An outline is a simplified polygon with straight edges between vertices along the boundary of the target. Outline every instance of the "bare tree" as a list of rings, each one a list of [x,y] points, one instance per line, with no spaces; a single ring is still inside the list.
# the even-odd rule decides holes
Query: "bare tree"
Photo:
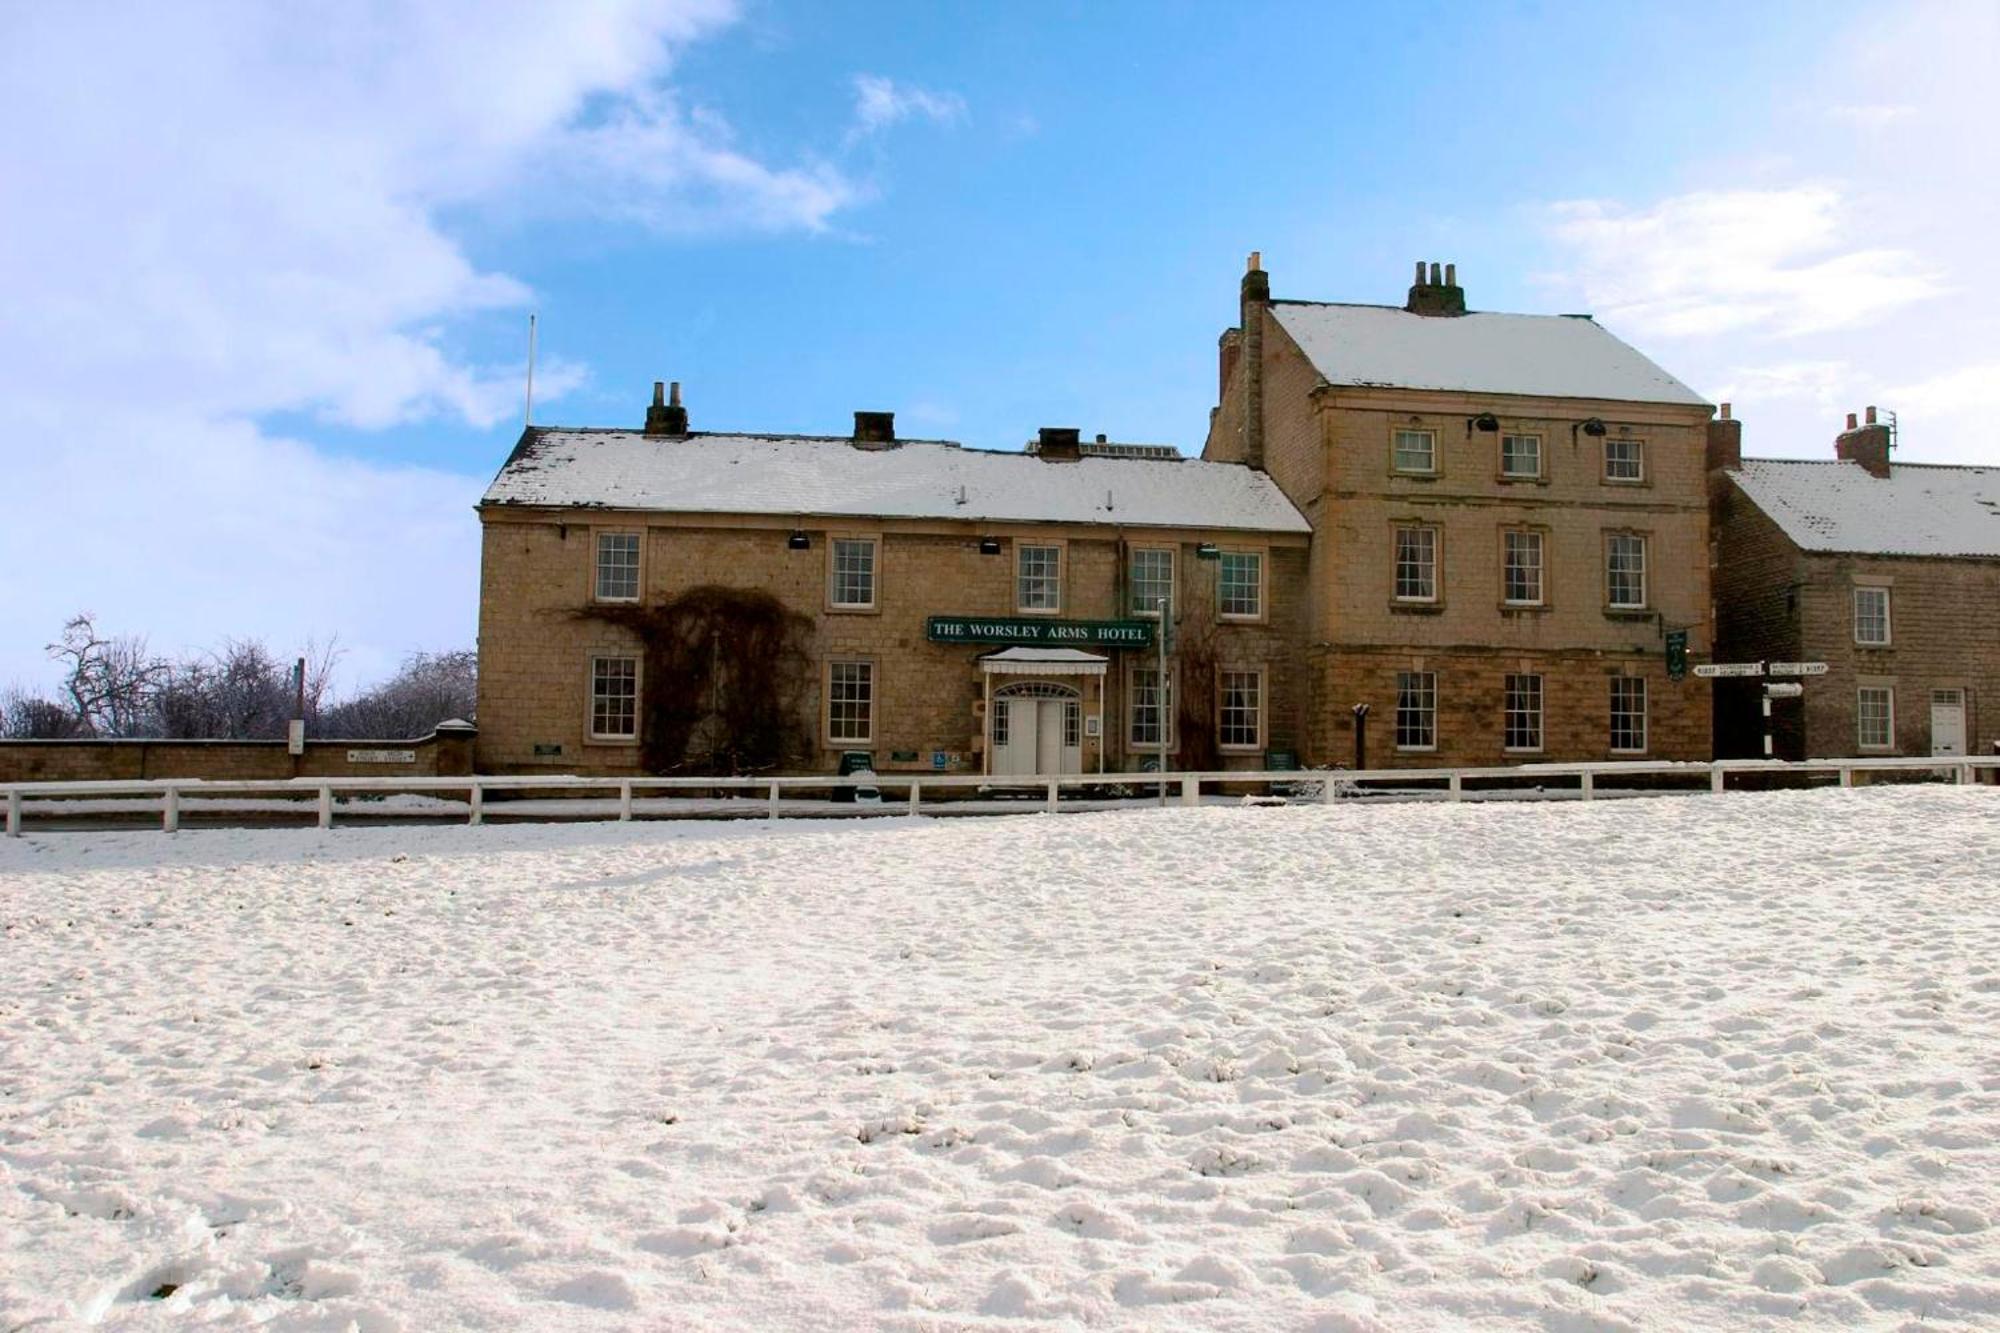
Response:
[[[129,636],[106,638],[97,631],[92,613],[84,612],[68,621],[59,640],[47,646],[47,651],[65,670],[64,689],[80,735],[118,737],[139,734],[151,710],[154,693],[172,669],[164,660],[149,655],[144,638]]]
[[[55,700],[30,694],[16,685],[0,693],[0,736],[9,739],[63,739],[78,735],[78,720],[64,705]]]
[[[440,722],[453,719],[471,720],[476,702],[477,654],[469,650],[453,650],[434,653],[415,653],[406,658],[394,677],[357,697],[321,710],[316,730],[319,735],[344,738],[411,738],[426,735]]]

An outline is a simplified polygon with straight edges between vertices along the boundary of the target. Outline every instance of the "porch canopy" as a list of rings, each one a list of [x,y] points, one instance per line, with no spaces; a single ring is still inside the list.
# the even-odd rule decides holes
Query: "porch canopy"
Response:
[[[979,660],[982,670],[989,674],[1057,675],[1105,675],[1108,658],[1076,649],[1027,647],[1014,647],[982,656]]]

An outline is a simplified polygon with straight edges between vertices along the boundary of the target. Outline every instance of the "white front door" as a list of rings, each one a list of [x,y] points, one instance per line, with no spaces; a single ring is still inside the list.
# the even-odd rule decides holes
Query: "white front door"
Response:
[[[1937,756],[1963,756],[1965,752],[1965,729],[1962,690],[1933,690],[1931,698],[1931,723],[1932,755]]]
[[[1043,692],[996,698],[992,706],[992,773],[996,776],[1023,776],[1079,773],[1081,769],[1081,699],[1058,687],[1040,687]]]
[[[1037,773],[1038,721],[1038,701],[1030,698],[1003,698],[995,701],[994,774],[1002,776],[1023,776]]]

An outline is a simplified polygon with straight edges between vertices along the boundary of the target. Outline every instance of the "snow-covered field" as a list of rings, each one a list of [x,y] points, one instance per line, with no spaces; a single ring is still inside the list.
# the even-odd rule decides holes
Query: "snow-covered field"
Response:
[[[2000,791],[1933,787],[1574,804],[1197,809],[984,820],[91,833],[0,840],[0,1327],[406,1329],[1185,1327],[1249,1329],[1995,1327],[2000,1302]]]

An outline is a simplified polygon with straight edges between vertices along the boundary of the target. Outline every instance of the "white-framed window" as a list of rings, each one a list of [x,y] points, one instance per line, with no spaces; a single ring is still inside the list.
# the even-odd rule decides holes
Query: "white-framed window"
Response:
[[[1397,601],[1435,602],[1437,595],[1437,563],[1438,529],[1424,526],[1400,526],[1395,529],[1394,597]]]
[[[1227,619],[1256,619],[1262,615],[1262,555],[1255,552],[1222,551],[1219,558],[1218,589],[1218,610],[1221,617]]]
[[[1130,610],[1133,615],[1146,618],[1158,618],[1163,600],[1171,611],[1174,579],[1174,551],[1170,548],[1133,548],[1130,553]]]
[[[1399,429],[1394,432],[1393,445],[1393,466],[1395,471],[1428,474],[1436,472],[1436,437],[1433,431],[1413,429]]]
[[[1645,478],[1644,441],[1637,439],[1607,436],[1604,440],[1604,477],[1607,482],[1643,482]]]
[[[1518,752],[1539,752],[1543,747],[1543,676],[1531,673],[1506,674],[1504,689],[1504,724],[1503,745],[1506,750]]]
[[[1263,671],[1256,669],[1224,669],[1219,672],[1219,692],[1218,743],[1224,749],[1254,750],[1262,745],[1263,687]]]
[[[594,588],[594,599],[601,602],[637,601],[640,593],[639,579],[640,537],[638,533],[598,533],[596,540]]]
[[[1130,671],[1129,708],[1129,743],[1134,750],[1158,750],[1162,742],[1162,726],[1166,728],[1167,745],[1172,745],[1172,672],[1168,674],[1166,688],[1162,691],[1159,672],[1156,666],[1135,666]]]
[[[830,573],[829,603],[835,609],[873,609],[876,604],[878,543],[873,537],[836,537],[831,538],[829,555]]]
[[[1503,532],[1503,600],[1510,605],[1540,605],[1543,601],[1544,535],[1541,531],[1508,529]]]
[[[1074,699],[1063,700],[1063,743],[1066,748],[1077,748],[1081,746],[1082,738],[1082,717],[1080,700]]]
[[[595,656],[590,659],[590,737],[602,740],[631,740],[638,735],[638,658],[634,656]]]
[[[1861,748],[1890,749],[1894,743],[1894,690],[1885,686],[1860,686],[1857,692],[1857,742]]]
[[[1398,672],[1398,696],[1395,719],[1395,743],[1398,750],[1427,751],[1436,749],[1437,674],[1429,671]]]
[[[870,661],[836,661],[828,663],[827,688],[827,733],[829,741],[835,744],[867,744],[873,741],[874,667]]]
[[[1620,676],[1610,678],[1610,749],[1616,753],[1642,753],[1647,747],[1647,691],[1645,678]]]
[[[1612,533],[1606,536],[1606,585],[1608,606],[1615,609],[1639,609],[1647,606],[1646,571],[1646,538],[1640,534]]]
[[[1539,479],[1542,474],[1542,437],[1537,434],[1504,434],[1501,438],[1501,476],[1510,479]]]
[[[1886,646],[1891,642],[1890,591],[1888,587],[1872,586],[1859,586],[1853,589],[1854,615],[1854,639],[1857,644],[1868,646]]]
[[[1017,611],[1059,611],[1061,607],[1060,579],[1062,547],[1054,545],[1022,544],[1017,546]]]

